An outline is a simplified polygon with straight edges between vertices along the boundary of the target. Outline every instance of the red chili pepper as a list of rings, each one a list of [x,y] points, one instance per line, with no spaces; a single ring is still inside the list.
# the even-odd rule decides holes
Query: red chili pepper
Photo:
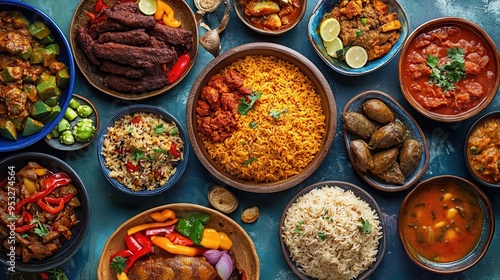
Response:
[[[123,258],[125,258],[129,257],[133,255],[133,252],[131,250],[125,249],[116,252],[110,256],[110,258],[109,262],[111,263],[115,257],[120,256]]]
[[[128,273],[128,270],[132,267],[136,260],[137,260],[141,257],[149,253],[151,251],[147,248],[145,247],[141,249],[136,253],[135,253],[131,256],[127,258],[126,262],[126,266],[124,270],[125,273]]]
[[[142,120],[142,118],[140,116],[136,116],[132,118],[131,121],[132,124],[136,124],[141,122]]]
[[[126,165],[126,169],[128,172],[132,172],[140,170],[139,169],[139,164],[135,165],[131,162],[127,162]]]
[[[182,156],[181,155],[179,151],[177,149],[177,144],[174,142],[173,142],[170,147],[170,153],[174,158],[178,158]]]
[[[47,204],[41,199],[37,201],[38,206],[43,210],[51,214],[56,214],[63,210],[64,208],[64,200],[61,198],[59,198],[59,202],[57,206],[53,207]]]
[[[36,227],[37,224],[35,223],[33,224],[29,224],[19,227],[15,227],[15,232],[19,233],[23,233],[28,231]]]
[[[136,232],[138,233],[134,233],[133,236],[137,241],[138,243],[144,247],[149,249],[150,252],[154,252],[153,249],[153,245],[150,239],[140,232]]]
[[[103,21],[107,18],[106,14],[101,14],[103,15],[98,16],[90,12],[86,11],[85,12],[89,18],[91,24],[95,24]]]
[[[16,206],[14,212],[16,215],[20,211],[25,204],[35,202],[45,197],[57,188],[61,186],[69,184],[72,181],[66,173],[57,173],[50,176],[43,181],[42,182],[42,191],[34,194],[22,200]]]
[[[106,3],[105,4],[103,0],[97,0],[96,5],[95,3],[94,11],[100,13],[106,8],[110,8],[109,7]]]
[[[125,242],[128,249],[132,251],[132,253],[136,254],[137,253],[142,249],[145,248],[132,236],[134,235],[126,235],[125,238]]]
[[[44,199],[46,203],[51,204],[59,204],[59,201],[61,198],[47,197],[44,198]],[[63,197],[62,198],[65,203],[69,202],[74,195],[75,194],[70,193],[68,194],[67,194]]]
[[[165,233],[166,234],[170,233],[174,231],[175,225],[171,225],[171,226],[156,228],[147,229],[145,232],[145,235],[148,236],[153,236],[163,234]]]
[[[193,246],[194,244],[195,243],[188,238],[183,236],[179,233],[175,231],[168,234],[165,234],[165,238],[166,236],[172,243],[176,245]]]
[[[167,79],[169,84],[170,84],[176,81],[186,69],[190,61],[190,54],[187,52],[182,55],[179,58],[172,68],[167,74]]]
[[[49,278],[48,274],[45,272],[40,272],[39,275],[40,275],[40,279],[43,280],[48,280]]]

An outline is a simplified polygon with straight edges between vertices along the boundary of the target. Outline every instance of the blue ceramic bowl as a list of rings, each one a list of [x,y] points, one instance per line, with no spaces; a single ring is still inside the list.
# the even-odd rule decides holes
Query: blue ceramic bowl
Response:
[[[379,219],[380,223],[382,236],[379,240],[378,249],[375,262],[365,271],[355,279],[365,279],[375,271],[380,264],[385,254],[387,243],[387,231],[383,213],[375,199],[366,191],[360,187],[349,182],[337,181],[325,181],[323,182],[319,182],[306,187],[301,190],[292,197],[285,206],[281,215],[279,223],[279,237],[281,250],[286,261],[294,273],[302,280],[311,280],[316,279],[309,276],[300,271],[295,262],[291,259],[289,250],[286,245],[283,238],[283,228],[288,208],[302,196],[314,189],[321,188],[325,186],[330,187],[338,187],[346,191],[352,191],[352,193],[360,199],[366,202],[376,213]]]
[[[6,158],[0,161],[0,178],[8,177],[8,173],[10,169],[19,170],[30,161],[38,163],[47,169],[53,172],[65,172],[72,180],[72,184],[77,188],[78,192],[77,197],[81,203],[80,207],[76,209],[76,214],[80,222],[71,229],[72,237],[68,240],[62,243],[62,247],[51,256],[42,260],[32,260],[28,263],[24,263],[18,258],[16,258],[15,265],[15,270],[27,272],[39,272],[48,270],[56,267],[68,261],[78,250],[84,241],[90,225],[90,204],[88,194],[84,184],[81,180],[76,172],[65,162],[51,155],[33,152],[26,152],[13,155]],[[10,267],[8,252],[3,251],[3,245],[0,253],[0,263],[6,267]]]
[[[186,169],[189,156],[188,141],[187,136],[184,129],[176,118],[164,110],[158,107],[150,105],[133,105],[122,108],[115,113],[108,122],[103,125],[98,135],[98,143],[97,148],[98,158],[101,169],[106,177],[113,187],[122,193],[131,196],[146,197],[156,195],[167,190],[175,184],[181,177]],[[137,112],[152,113],[159,116],[168,122],[174,122],[178,128],[180,136],[184,143],[183,156],[183,160],[178,162],[176,171],[174,175],[172,175],[165,185],[159,186],[153,190],[149,190],[133,191],[113,178],[109,176],[110,171],[104,164],[105,159],[101,152],[103,146],[104,136],[108,131],[108,127],[113,127],[114,123],[126,115],[132,114]]]
[[[488,197],[481,189],[471,182],[465,179],[452,175],[441,175],[430,178],[419,183],[404,199],[401,205],[398,218],[398,234],[401,242],[408,256],[414,263],[423,268],[434,273],[443,274],[448,274],[461,272],[477,264],[485,254],[493,238],[495,223],[493,207]],[[403,227],[409,226],[403,223],[402,218],[406,210],[415,193],[421,190],[425,191],[428,186],[442,183],[454,183],[470,191],[476,197],[483,214],[483,227],[481,231],[481,235],[478,242],[472,251],[464,257],[455,261],[449,262],[437,262],[426,259],[417,253],[408,243],[403,232]]]
[[[409,133],[409,138],[419,141],[422,145],[422,155],[419,163],[415,169],[410,175],[406,177],[403,185],[399,185],[385,182],[380,180],[374,175],[370,173],[364,173],[354,168],[358,175],[367,183],[375,188],[383,191],[392,192],[401,191],[409,188],[413,185],[424,175],[428,168],[430,158],[428,144],[425,135],[418,124],[410,114],[395,100],[389,95],[380,91],[371,90],[362,93],[349,100],[344,107],[343,114],[347,112],[359,112],[364,102],[370,99],[378,99],[382,101],[391,109],[394,114],[396,119],[401,121]],[[354,138],[349,132],[343,129],[344,142],[347,151],[350,151],[350,143]],[[353,158],[350,152],[347,152],[352,165]]]
[[[472,168],[471,163],[469,160],[470,152],[470,148],[468,144],[470,138],[472,133],[487,120],[493,119],[500,120],[500,111],[493,111],[486,114],[477,119],[472,125],[469,129],[464,140],[464,149],[463,147],[465,163],[467,168],[469,172],[473,177],[478,182],[483,185],[494,188],[500,188],[500,182],[488,181],[482,178],[475,172],[473,166]]]
[[[19,11],[32,23],[38,20],[44,22],[51,31],[60,47],[60,54],[58,59],[65,64],[68,70],[70,77],[69,83],[63,91],[59,101],[59,104],[62,110],[60,114],[53,120],[44,125],[43,129],[39,132],[29,136],[23,137],[21,134],[16,141],[11,140],[0,137],[0,152],[6,152],[20,149],[33,144],[40,140],[53,130],[54,128],[62,118],[72,96],[75,77],[75,69],[72,52],[68,42],[64,34],[54,20],[53,20],[43,12],[34,6],[18,1],[2,1],[0,4],[0,10],[5,11]]]
[[[340,0],[321,0],[316,5],[312,12],[307,25],[307,32],[309,40],[316,52],[325,63],[334,70],[341,74],[349,76],[358,76],[370,73],[382,67],[391,61],[397,54],[402,47],[409,33],[409,22],[405,12],[401,5],[395,0],[388,0],[389,12],[397,12],[398,18],[401,23],[400,37],[392,47],[389,53],[380,58],[369,61],[363,67],[354,69],[350,67],[344,62],[342,62],[328,55],[324,46],[319,31],[320,24],[327,13],[331,12],[334,7],[338,6]]]

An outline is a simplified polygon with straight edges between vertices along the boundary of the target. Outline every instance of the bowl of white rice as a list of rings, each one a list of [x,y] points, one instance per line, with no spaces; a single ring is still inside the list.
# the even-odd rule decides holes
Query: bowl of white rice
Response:
[[[189,150],[185,132],[177,119],[165,110],[151,105],[131,105],[118,110],[102,128],[98,136],[98,157],[101,168],[104,174],[113,187],[124,193],[135,196],[150,196],[158,194],[170,188],[180,179],[186,168]]]
[[[297,193],[286,205],[281,216],[279,227],[280,245],[284,256],[289,266],[300,279],[364,279],[374,272],[382,260],[386,247],[386,231],[381,210],[377,203],[371,195],[361,188],[350,183],[338,181],[323,181],[306,187]]]

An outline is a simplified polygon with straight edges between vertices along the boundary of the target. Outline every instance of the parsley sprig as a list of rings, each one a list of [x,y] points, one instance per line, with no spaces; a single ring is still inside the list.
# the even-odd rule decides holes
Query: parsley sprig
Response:
[[[371,226],[368,220],[364,220],[362,217],[360,218],[361,226],[357,226],[359,231],[362,233],[366,234],[370,234],[371,232]]]
[[[244,98],[241,98],[239,101],[238,112],[243,115],[246,115],[250,109],[251,109],[255,102],[259,99],[262,94],[262,92],[256,92],[252,91],[252,92],[248,97],[250,100],[250,102],[246,102],[248,101]]]
[[[466,76],[465,70],[464,57],[464,53],[463,49],[459,48],[450,48],[447,52],[447,56],[450,60],[446,63],[442,65],[438,65],[439,59],[431,54],[427,56],[426,62],[431,68],[432,72],[430,76],[429,82],[435,84],[443,89],[444,92],[455,89],[455,84]]]

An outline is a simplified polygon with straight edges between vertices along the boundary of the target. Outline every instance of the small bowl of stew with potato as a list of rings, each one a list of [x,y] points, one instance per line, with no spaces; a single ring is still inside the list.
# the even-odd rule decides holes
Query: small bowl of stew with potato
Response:
[[[417,265],[433,273],[446,274],[461,272],[473,266],[481,260],[488,248],[494,233],[494,215],[492,206],[488,198],[482,190],[473,183],[465,179],[452,175],[441,175],[422,181],[403,199],[398,218],[398,233],[402,244],[409,258]]]

